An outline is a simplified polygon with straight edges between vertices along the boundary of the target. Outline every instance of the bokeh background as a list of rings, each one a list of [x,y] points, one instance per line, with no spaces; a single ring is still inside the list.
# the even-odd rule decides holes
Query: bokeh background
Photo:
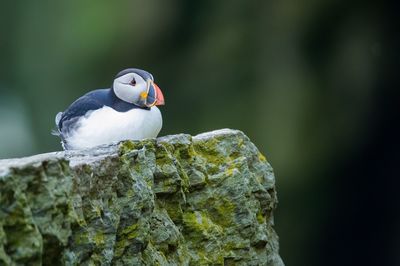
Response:
[[[145,1],[27,1],[17,0],[0,2],[0,158],[24,156],[61,149],[57,138],[50,135],[56,113],[63,110],[75,99],[89,90],[110,86],[116,72],[128,67],[142,68],[151,72],[164,92],[166,104],[162,109],[164,124],[161,135],[184,133],[195,134],[210,130],[229,127],[243,130],[266,156],[275,169],[280,203],[275,215],[276,229],[280,237],[280,252],[286,265],[400,265],[399,142],[399,84],[397,80],[399,61],[397,17],[395,5],[381,1],[308,0],[302,1],[264,1],[246,0],[218,1],[149,0]]]

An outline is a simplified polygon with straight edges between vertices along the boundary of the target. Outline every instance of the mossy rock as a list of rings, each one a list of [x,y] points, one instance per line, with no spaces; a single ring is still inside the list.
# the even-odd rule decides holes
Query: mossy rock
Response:
[[[277,201],[273,171],[265,158],[241,131],[225,129],[193,136],[183,134],[163,137],[154,140],[128,141],[81,151],[72,151],[49,153],[21,159],[0,160],[0,265],[283,265],[278,253],[278,238],[273,228],[273,214]]]

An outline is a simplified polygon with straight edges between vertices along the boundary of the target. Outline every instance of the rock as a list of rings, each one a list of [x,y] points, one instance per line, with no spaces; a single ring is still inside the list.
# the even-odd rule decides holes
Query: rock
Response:
[[[241,131],[224,129],[194,136],[182,134],[162,137],[155,140],[129,141],[82,151],[72,151],[49,153],[21,159],[0,160],[0,265],[204,265],[283,265],[278,253],[278,238],[273,228],[273,212],[277,203],[274,175],[271,167],[265,158]]]

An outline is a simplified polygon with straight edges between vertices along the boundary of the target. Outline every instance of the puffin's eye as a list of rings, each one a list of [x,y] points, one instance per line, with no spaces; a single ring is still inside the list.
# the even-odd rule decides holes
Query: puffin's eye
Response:
[[[136,85],[136,81],[134,77],[130,82],[130,85],[135,86]]]

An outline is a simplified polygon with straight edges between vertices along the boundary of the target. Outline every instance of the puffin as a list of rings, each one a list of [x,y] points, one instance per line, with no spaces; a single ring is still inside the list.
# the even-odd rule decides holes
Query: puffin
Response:
[[[119,72],[115,77],[111,88],[93,90],[87,93],[73,102],[64,112],[59,112],[55,117],[56,129],[53,135],[58,135],[61,139],[61,144],[64,150],[78,150],[91,148],[99,145],[128,140],[139,140],[147,138],[156,138],[162,127],[162,114],[157,106],[165,104],[163,94],[161,90],[154,82],[153,75],[144,70],[133,68],[129,68]]]

